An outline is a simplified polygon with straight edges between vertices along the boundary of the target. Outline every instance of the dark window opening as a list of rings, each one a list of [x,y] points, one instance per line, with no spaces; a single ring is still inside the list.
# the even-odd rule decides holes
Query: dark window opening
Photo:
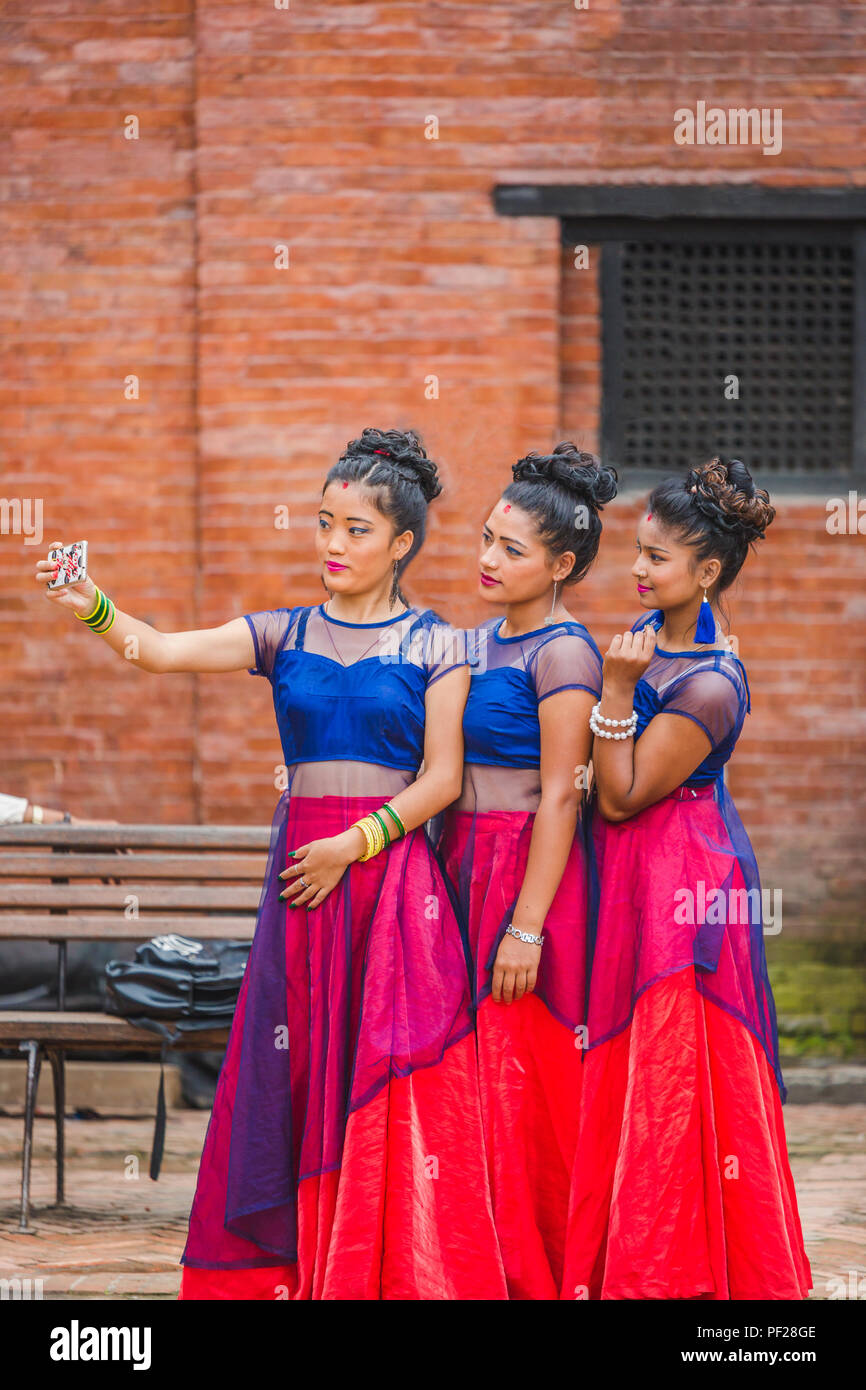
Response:
[[[851,474],[854,461],[855,297],[855,252],[849,235],[809,240],[792,228],[776,239],[728,224],[723,241],[716,226],[706,241],[693,223],[690,238],[665,235],[664,224],[634,240],[605,241],[602,258],[603,399],[602,414],[602,457],[623,470],[681,471],[719,452],[744,458],[752,470],[764,475],[820,478]]]
[[[494,186],[493,204],[503,217],[557,217],[564,248],[584,245],[601,250],[602,399],[600,440],[605,459],[620,466],[623,485],[646,486],[654,475],[693,465],[717,451],[739,454],[760,477],[777,487],[812,492],[866,484],[866,189],[850,187],[784,188],[737,184],[607,186],[545,183]],[[595,388],[594,365],[584,352],[569,360],[569,334],[576,327],[565,318],[562,381],[572,409],[587,410]],[[725,376],[738,376],[739,398],[725,399]],[[592,294],[577,300],[591,307]]]

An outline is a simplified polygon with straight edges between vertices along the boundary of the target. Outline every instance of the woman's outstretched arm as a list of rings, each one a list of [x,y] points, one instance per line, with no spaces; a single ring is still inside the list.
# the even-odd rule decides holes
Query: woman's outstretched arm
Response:
[[[114,621],[108,630],[97,635],[120,656],[143,670],[153,673],[184,672],[224,672],[253,668],[256,658],[251,631],[244,617],[238,617],[214,628],[164,633],[115,606]],[[37,562],[35,580],[45,587],[46,598],[59,606],[83,617],[93,610],[97,596],[96,586],[90,576],[82,583],[49,590],[47,586],[55,571],[55,563],[47,558]],[[50,549],[61,548],[62,542],[52,542]]]

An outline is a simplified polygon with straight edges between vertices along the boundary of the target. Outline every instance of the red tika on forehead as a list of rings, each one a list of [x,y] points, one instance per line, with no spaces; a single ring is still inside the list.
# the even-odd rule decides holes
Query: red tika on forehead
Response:
[[[511,509],[511,504],[505,504],[504,509],[506,513]]]
[[[342,486],[345,490],[349,485],[347,481],[342,482]]]
[[[649,512],[646,518],[648,521],[652,519],[652,514],[653,513]]]

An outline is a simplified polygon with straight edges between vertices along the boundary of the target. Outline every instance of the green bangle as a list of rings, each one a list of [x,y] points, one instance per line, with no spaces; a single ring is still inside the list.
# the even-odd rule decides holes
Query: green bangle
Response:
[[[397,826],[401,836],[405,836],[406,832],[405,828],[398,814],[387,802],[382,809],[390,814],[391,817]]]
[[[116,610],[112,601],[97,587],[97,598],[95,606],[91,613],[85,616],[76,613],[75,616],[84,622],[93,630],[101,634],[107,632],[114,622],[116,615]]]
[[[88,615],[82,615],[75,612],[75,617],[89,624],[94,620],[99,621],[98,615],[103,615],[107,609],[107,602],[105,596],[100,589],[96,586],[96,599],[94,608]]]
[[[116,616],[116,610],[114,605],[110,599],[108,603],[110,613],[109,620],[100,624],[92,624],[92,630],[102,634],[108,631],[113,624]]]
[[[391,843],[391,837],[386,823],[378,811],[372,811],[370,814],[374,817],[381,827],[385,838],[385,848],[389,847]]]
[[[99,601],[99,606],[94,613],[84,620],[88,626],[95,627],[99,625],[105,618],[109,611],[109,601],[106,595],[100,590]]]

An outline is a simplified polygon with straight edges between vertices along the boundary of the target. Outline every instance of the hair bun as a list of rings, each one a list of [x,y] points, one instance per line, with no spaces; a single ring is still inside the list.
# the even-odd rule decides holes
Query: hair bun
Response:
[[[727,460],[717,456],[699,468],[690,470],[686,477],[684,486],[692,496],[696,507],[719,527],[730,532],[739,532],[750,542],[763,538],[766,529],[775,518],[775,508],[771,506],[768,491],[757,488],[746,465],[740,460]]]
[[[617,491],[617,474],[613,468],[604,466],[595,455],[578,449],[572,442],[559,443],[549,456],[531,452],[512,466],[514,481],[558,483],[577,499],[597,509],[614,498]]]
[[[347,445],[343,457],[365,455],[375,458],[400,478],[417,485],[428,503],[442,492],[437,465],[429,458],[418,434],[413,430],[402,431],[365,428],[360,437]]]

